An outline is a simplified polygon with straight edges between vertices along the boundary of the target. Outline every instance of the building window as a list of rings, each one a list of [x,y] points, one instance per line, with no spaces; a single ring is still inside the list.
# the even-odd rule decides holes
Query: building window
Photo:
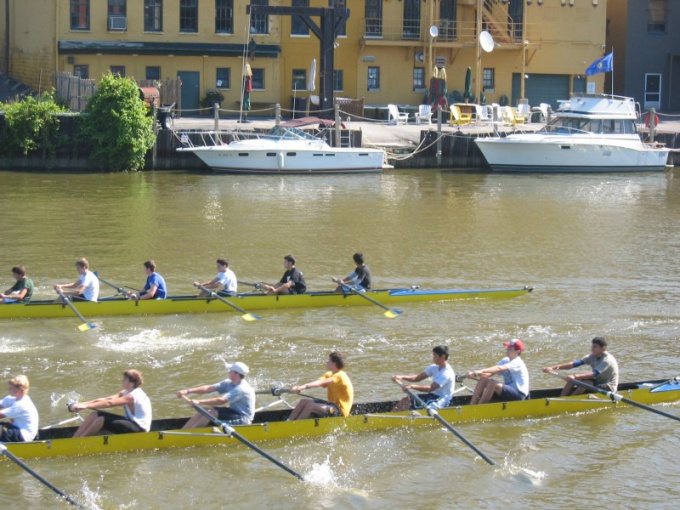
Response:
[[[88,65],[74,65],[73,70],[74,77],[75,76],[79,77],[82,79],[88,79],[89,77],[89,69]]]
[[[215,0],[215,34],[234,34],[234,23],[233,0]]]
[[[291,35],[304,36],[309,36],[309,29],[300,16],[294,14],[291,18]],[[309,7],[309,0],[292,0],[292,7]]]
[[[161,68],[158,66],[147,66],[146,69],[146,79],[149,80],[159,81],[161,78]]]
[[[160,32],[163,30],[162,19],[162,0],[144,0],[144,31],[153,32]]]
[[[333,73],[333,90],[336,91],[343,91],[344,89],[344,74],[343,70],[334,70]]]
[[[347,36],[346,29],[346,24],[348,20],[346,20],[342,25],[337,33],[338,37],[345,37]],[[345,0],[335,0],[333,4],[336,8],[347,8],[347,1]],[[330,2],[329,5],[331,5]]]
[[[265,76],[264,69],[258,68],[252,68],[252,89],[263,90],[265,89]]]
[[[495,89],[495,68],[483,68],[483,89],[486,91]]]
[[[420,39],[420,10],[421,0],[404,0],[403,5],[403,39]]]
[[[668,9],[667,0],[649,0],[648,20],[647,27],[648,32],[661,33],[666,33],[666,28],[667,15]]]
[[[379,91],[380,87],[380,67],[370,66],[368,69],[368,74],[367,85],[368,91]]]
[[[292,74],[292,90],[306,90],[307,86],[306,79],[307,73],[305,69],[293,69]]]
[[[111,74],[115,76],[121,77],[121,78],[126,76],[125,73],[125,66],[111,66],[110,69]]]
[[[269,34],[268,19],[268,15],[264,14],[251,14],[251,21],[250,34]],[[260,6],[268,6],[269,3],[268,0],[251,0],[250,5],[253,6],[255,5]]]
[[[221,89],[231,89],[230,78],[230,68],[216,68],[216,88]]]
[[[180,0],[180,32],[187,33],[198,33],[198,0]]]
[[[108,16],[126,16],[126,0],[108,0]]]
[[[416,91],[425,90],[425,69],[422,67],[415,67],[413,70],[413,90]]]
[[[89,0],[71,0],[70,5],[70,26],[71,30],[90,30],[90,14],[89,9],[90,5]]]
[[[438,38],[445,41],[451,41],[455,39],[456,35],[456,18],[457,4],[455,0],[441,0],[440,7],[440,22]]]
[[[368,37],[382,37],[382,0],[366,0],[365,5],[365,35]]]

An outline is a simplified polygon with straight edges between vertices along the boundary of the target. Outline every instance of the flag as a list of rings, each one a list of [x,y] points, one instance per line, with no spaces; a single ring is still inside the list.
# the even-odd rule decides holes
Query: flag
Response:
[[[586,69],[585,74],[588,75],[593,75],[598,73],[609,72],[613,72],[613,52],[595,61]]]

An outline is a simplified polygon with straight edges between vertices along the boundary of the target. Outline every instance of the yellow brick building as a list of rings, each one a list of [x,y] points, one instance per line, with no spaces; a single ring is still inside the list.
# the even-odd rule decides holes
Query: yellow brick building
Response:
[[[276,103],[290,109],[294,97],[306,97],[312,59],[320,60],[318,39],[297,16],[247,15],[246,4],[304,7],[329,7],[329,1],[298,0],[5,0],[5,9],[0,9],[0,69],[37,89],[51,86],[54,73],[67,72],[96,79],[110,70],[137,79],[182,79],[182,110],[196,110],[207,89],[218,88],[225,97],[221,108],[235,110],[239,108],[244,62],[247,57],[253,72],[252,109]],[[523,94],[533,104],[566,98],[571,91],[602,92],[603,74],[585,78],[585,67],[604,54],[607,0],[347,0],[350,18],[334,42],[334,95],[364,99],[367,106],[391,103],[416,105],[424,101],[435,62],[446,68],[448,91],[464,92],[466,70],[471,67],[471,91],[477,99],[482,91],[487,103],[498,102],[505,96],[514,104]],[[488,31],[494,40],[491,53],[481,50],[478,42],[481,31]],[[336,0],[336,7],[345,7],[344,0]],[[317,72],[316,93],[320,90]]]

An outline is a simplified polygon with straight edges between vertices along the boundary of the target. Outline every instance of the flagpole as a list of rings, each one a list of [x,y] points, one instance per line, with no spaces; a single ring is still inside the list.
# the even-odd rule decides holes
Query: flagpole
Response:
[[[611,69],[612,67],[611,84],[611,95],[614,96],[614,49],[612,45],[612,52],[611,50],[612,58],[612,62]]]

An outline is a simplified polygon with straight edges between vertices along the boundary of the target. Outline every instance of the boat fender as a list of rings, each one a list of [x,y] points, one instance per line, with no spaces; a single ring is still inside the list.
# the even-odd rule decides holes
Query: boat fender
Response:
[[[647,128],[649,128],[653,125],[655,127],[657,127],[659,123],[659,117],[656,113],[652,114],[651,112],[646,115],[644,119],[644,123]]]
[[[285,165],[285,156],[282,151],[277,154],[277,159],[278,167],[279,169],[283,169]]]

